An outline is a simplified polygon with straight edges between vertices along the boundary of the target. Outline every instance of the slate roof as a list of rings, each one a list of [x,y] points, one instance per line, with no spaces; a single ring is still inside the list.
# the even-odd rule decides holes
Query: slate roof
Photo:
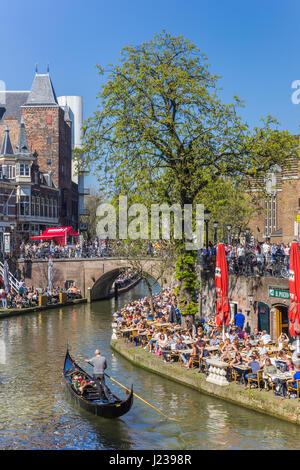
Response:
[[[10,137],[9,132],[9,128],[6,126],[2,145],[0,155],[14,155],[14,152]]]
[[[28,96],[30,92],[28,91],[0,91],[0,121],[4,117],[16,117],[21,118],[21,111],[20,107],[27,101]]]
[[[25,127],[23,118],[21,118],[20,128],[18,142],[17,149],[19,153],[29,153],[29,149],[28,144]]]
[[[35,75],[31,90],[27,98],[26,103],[23,104],[23,106],[58,106],[58,104],[55,92],[49,74],[35,74]]]

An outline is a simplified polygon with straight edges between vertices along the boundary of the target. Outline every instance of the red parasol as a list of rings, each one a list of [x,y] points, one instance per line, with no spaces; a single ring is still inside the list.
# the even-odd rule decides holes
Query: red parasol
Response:
[[[230,320],[230,310],[228,298],[228,270],[224,244],[218,244],[216,261],[215,280],[216,290],[217,294],[216,321],[217,326],[220,326],[224,324],[228,324]]]
[[[291,244],[290,256],[289,269],[289,280],[290,302],[291,300],[289,311],[289,332],[292,337],[300,337],[300,256],[298,242],[294,241]]]

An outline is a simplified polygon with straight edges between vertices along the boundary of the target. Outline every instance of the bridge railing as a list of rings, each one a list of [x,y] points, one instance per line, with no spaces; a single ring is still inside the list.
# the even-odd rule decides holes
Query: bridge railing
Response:
[[[282,256],[278,257],[270,256],[262,256],[258,257],[252,253],[248,253],[243,256],[229,257],[227,258],[228,270],[229,274],[241,275],[246,276],[269,277],[284,278],[288,279],[289,275],[289,256]],[[215,270],[215,256],[211,256],[201,255],[199,258],[199,263],[202,268],[208,270]]]
[[[8,276],[9,286],[10,290],[14,292],[14,293],[18,293],[19,291],[19,282],[13,275],[9,270],[8,272]],[[4,281],[4,264],[1,260],[0,263],[0,276]]]

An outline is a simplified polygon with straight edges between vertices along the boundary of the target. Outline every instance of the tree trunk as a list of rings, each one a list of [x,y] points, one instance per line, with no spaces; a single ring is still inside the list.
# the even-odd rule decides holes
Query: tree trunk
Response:
[[[147,285],[149,291],[150,303],[151,313],[153,316],[154,318],[154,307],[153,296],[153,292],[152,287],[149,281],[145,276],[144,279]]]

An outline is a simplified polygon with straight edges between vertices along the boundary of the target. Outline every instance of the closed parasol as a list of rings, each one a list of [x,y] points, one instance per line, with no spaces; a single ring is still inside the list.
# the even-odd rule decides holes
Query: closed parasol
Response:
[[[295,338],[299,339],[300,333],[300,258],[299,247],[298,242],[294,241],[291,244],[290,256],[289,269],[289,286],[290,296],[289,319],[289,331],[291,336]]]
[[[217,326],[223,326],[228,324],[230,320],[230,308],[228,298],[228,269],[226,256],[225,252],[225,248],[223,243],[219,243],[217,250],[216,264],[215,277],[215,282],[217,297],[216,318],[216,322]]]

